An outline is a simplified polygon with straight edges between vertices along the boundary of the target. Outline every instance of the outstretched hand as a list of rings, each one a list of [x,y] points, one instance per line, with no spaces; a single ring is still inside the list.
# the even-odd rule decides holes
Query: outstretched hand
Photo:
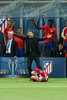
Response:
[[[14,27],[15,23],[15,22],[13,22],[12,24]]]
[[[35,24],[37,22],[34,20],[31,21]]]
[[[47,38],[51,38],[53,36],[48,34],[47,37]]]

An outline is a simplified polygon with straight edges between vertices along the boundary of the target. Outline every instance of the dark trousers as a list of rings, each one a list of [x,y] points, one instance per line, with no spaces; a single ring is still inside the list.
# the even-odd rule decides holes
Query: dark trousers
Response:
[[[36,63],[38,68],[41,69],[40,60],[39,61],[39,56],[36,56],[32,57],[28,57],[28,69],[30,77],[31,75],[31,70],[32,72],[31,65],[33,60],[35,60]]]

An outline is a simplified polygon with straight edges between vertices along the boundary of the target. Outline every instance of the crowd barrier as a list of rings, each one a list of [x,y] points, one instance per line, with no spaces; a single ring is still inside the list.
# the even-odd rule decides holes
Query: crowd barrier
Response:
[[[13,77],[11,78],[20,77],[29,77],[29,75],[27,67],[27,58],[24,57],[20,58],[11,58],[1,57],[0,60],[0,77]],[[51,68],[52,66],[51,71],[51,72],[49,76],[51,78],[66,78],[66,58],[46,58],[48,57],[44,58],[46,57],[42,57],[40,58],[40,62],[43,70],[44,68],[45,63],[44,65],[44,63],[47,62],[49,63],[50,64],[47,64],[46,65],[48,68],[48,65],[50,65],[51,62],[52,63]],[[33,61],[32,66],[32,70],[36,69],[34,68],[38,66],[36,65],[35,61]]]

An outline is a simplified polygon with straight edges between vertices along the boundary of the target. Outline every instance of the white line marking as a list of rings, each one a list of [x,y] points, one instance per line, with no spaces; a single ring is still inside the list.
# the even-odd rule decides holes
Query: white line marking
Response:
[[[67,86],[0,86],[0,89],[11,89],[16,88],[14,89],[26,88],[67,88]]]

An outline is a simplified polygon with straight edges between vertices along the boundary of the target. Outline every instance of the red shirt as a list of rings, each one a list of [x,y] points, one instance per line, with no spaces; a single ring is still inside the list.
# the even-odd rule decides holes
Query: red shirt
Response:
[[[8,27],[4,29],[4,33],[7,37],[7,40],[9,40],[8,37],[8,32],[10,28],[9,29]],[[15,27],[13,27],[12,30],[15,34]]]
[[[64,30],[64,34],[66,38],[66,40],[65,40],[67,43],[67,26]]]
[[[14,36],[14,40],[17,41],[18,45],[18,49],[24,48],[24,44],[22,43],[25,41],[19,38]],[[20,36],[24,36],[24,37],[26,36],[21,34]]]
[[[66,59],[67,58],[67,54],[66,50],[64,50],[65,54]]]
[[[51,27],[51,29],[48,25],[46,26],[42,26],[41,29],[44,30],[44,36],[45,38],[48,34],[52,35],[52,37],[43,41],[46,43],[53,41],[54,35],[57,35],[57,31],[55,27]]]
[[[35,68],[35,73],[39,72],[42,77],[45,78],[46,78],[47,75],[48,78],[44,80],[48,81],[49,75],[47,72],[45,72],[38,68]]]

